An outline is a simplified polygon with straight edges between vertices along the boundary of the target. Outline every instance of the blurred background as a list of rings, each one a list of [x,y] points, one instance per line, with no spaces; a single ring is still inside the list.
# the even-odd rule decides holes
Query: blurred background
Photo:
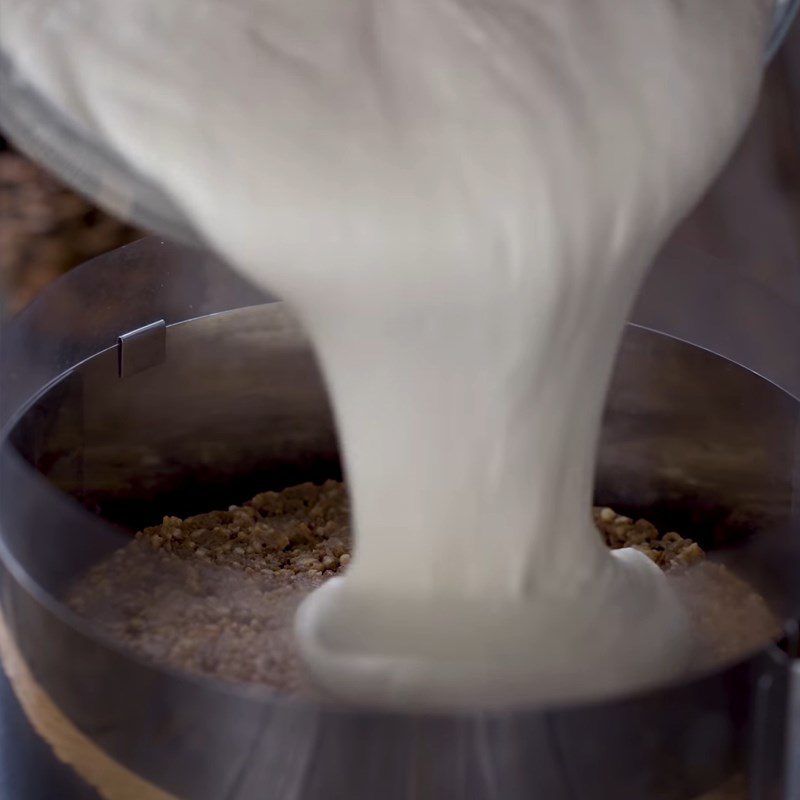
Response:
[[[756,117],[730,165],[694,213],[675,234],[676,242],[716,257],[771,292],[800,298],[800,20],[769,68]],[[107,214],[77,195],[25,158],[0,136],[0,309],[11,315],[25,306],[50,282],[79,263],[141,237],[144,233]],[[745,313],[749,298],[743,293],[726,299]]]
[[[63,185],[14,149],[10,143],[0,136],[0,292],[4,293],[0,304],[10,316],[31,301],[42,288],[71,268],[95,256],[141,237],[143,233],[121,221],[110,216]]]

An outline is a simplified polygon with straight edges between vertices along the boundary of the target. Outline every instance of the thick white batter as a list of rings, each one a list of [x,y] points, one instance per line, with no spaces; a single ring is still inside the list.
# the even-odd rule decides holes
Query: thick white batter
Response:
[[[757,90],[768,0],[326,0],[2,0],[2,45],[29,78],[80,126],[102,138],[167,190],[217,250],[251,278],[285,296],[302,316],[315,344],[333,396],[354,504],[357,546],[347,577],[332,580],[302,607],[296,630],[308,665],[321,684],[344,697],[393,703],[523,702],[585,697],[628,690],[675,675],[691,653],[682,616],[660,572],[636,550],[607,554],[589,519],[598,424],[618,338],[644,268],[677,219],[686,212],[726,158],[746,121]]]

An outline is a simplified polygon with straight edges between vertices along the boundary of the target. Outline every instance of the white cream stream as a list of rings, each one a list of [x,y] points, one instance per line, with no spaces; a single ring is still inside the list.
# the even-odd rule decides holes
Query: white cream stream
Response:
[[[314,676],[329,690],[352,699],[396,703],[526,702],[592,696],[632,689],[676,675],[691,652],[683,617],[660,571],[635,550],[607,554],[589,519],[598,424],[623,322],[651,256],[725,161],[750,113],[759,81],[769,2],[762,0],[174,0],[2,0],[2,45],[25,75],[79,126],[101,138],[169,193],[213,246],[253,280],[282,294],[300,314],[315,344],[334,400],[354,506],[357,547],[346,577],[333,579],[302,606],[297,625],[300,647]]]

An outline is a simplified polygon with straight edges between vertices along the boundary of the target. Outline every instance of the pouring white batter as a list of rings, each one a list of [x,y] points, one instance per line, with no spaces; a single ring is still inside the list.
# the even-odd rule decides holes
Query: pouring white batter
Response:
[[[296,622],[301,651],[318,683],[336,694],[361,701],[435,704],[557,701],[627,691],[670,678],[684,668],[692,650],[682,612],[658,569],[634,549],[607,553],[589,518],[598,428],[607,384],[624,321],[650,257],[722,165],[745,124],[757,91],[769,7],[767,0],[323,0],[71,0],[3,0],[2,46],[36,85],[79,126],[99,136],[171,195],[213,246],[255,281],[282,294],[301,315],[317,349],[334,401],[353,499],[357,551],[345,578],[333,579],[306,601]]]

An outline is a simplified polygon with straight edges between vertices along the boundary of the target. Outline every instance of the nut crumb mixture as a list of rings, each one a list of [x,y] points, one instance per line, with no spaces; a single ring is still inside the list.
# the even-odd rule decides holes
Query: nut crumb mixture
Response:
[[[299,602],[314,588],[347,566],[352,545],[346,487],[332,479],[319,486],[307,483],[276,492],[262,492],[242,505],[187,518],[165,517],[161,524],[140,531],[134,541],[88,571],[73,586],[67,598],[72,609],[95,622],[107,637],[136,651],[141,657],[173,667],[226,680],[265,684],[290,693],[309,690],[293,646],[292,619]],[[672,531],[661,534],[653,524],[619,515],[609,508],[593,508],[595,525],[610,549],[632,546],[642,551],[674,578],[701,638],[709,643],[708,659],[726,660],[754,649],[779,634],[777,622],[761,597],[725,568],[705,561],[705,553],[695,542]]]
[[[259,494],[241,506],[230,506],[227,511],[216,511],[186,518],[166,516],[160,525],[147,528],[137,534],[136,538],[156,549],[183,557],[194,557],[213,564],[242,570],[248,574],[331,576],[349,561],[351,545],[348,498],[344,483],[330,480],[319,486],[307,482],[278,492],[270,491]],[[635,521],[608,508],[594,507],[593,513],[594,522],[609,548],[633,547],[642,551],[663,569],[694,564],[706,556],[698,544],[674,532],[660,533],[654,525],[643,519]]]
[[[183,557],[197,558],[206,563],[243,570],[247,574],[268,574],[287,577],[302,574],[329,577],[348,562],[351,546],[348,499],[343,483],[330,480],[318,487],[308,482],[278,492],[270,491],[259,494],[241,506],[230,506],[228,511],[217,511],[190,517],[185,520],[169,516],[158,526],[147,528],[136,535],[136,539],[146,543],[155,549]]]
[[[619,514],[607,507],[593,507],[593,521],[610,549],[618,549],[626,547],[632,547],[644,553],[660,567],[666,571],[676,567],[685,567],[705,559],[705,553],[697,543],[674,532],[661,533],[653,524],[643,519],[635,520]]]

